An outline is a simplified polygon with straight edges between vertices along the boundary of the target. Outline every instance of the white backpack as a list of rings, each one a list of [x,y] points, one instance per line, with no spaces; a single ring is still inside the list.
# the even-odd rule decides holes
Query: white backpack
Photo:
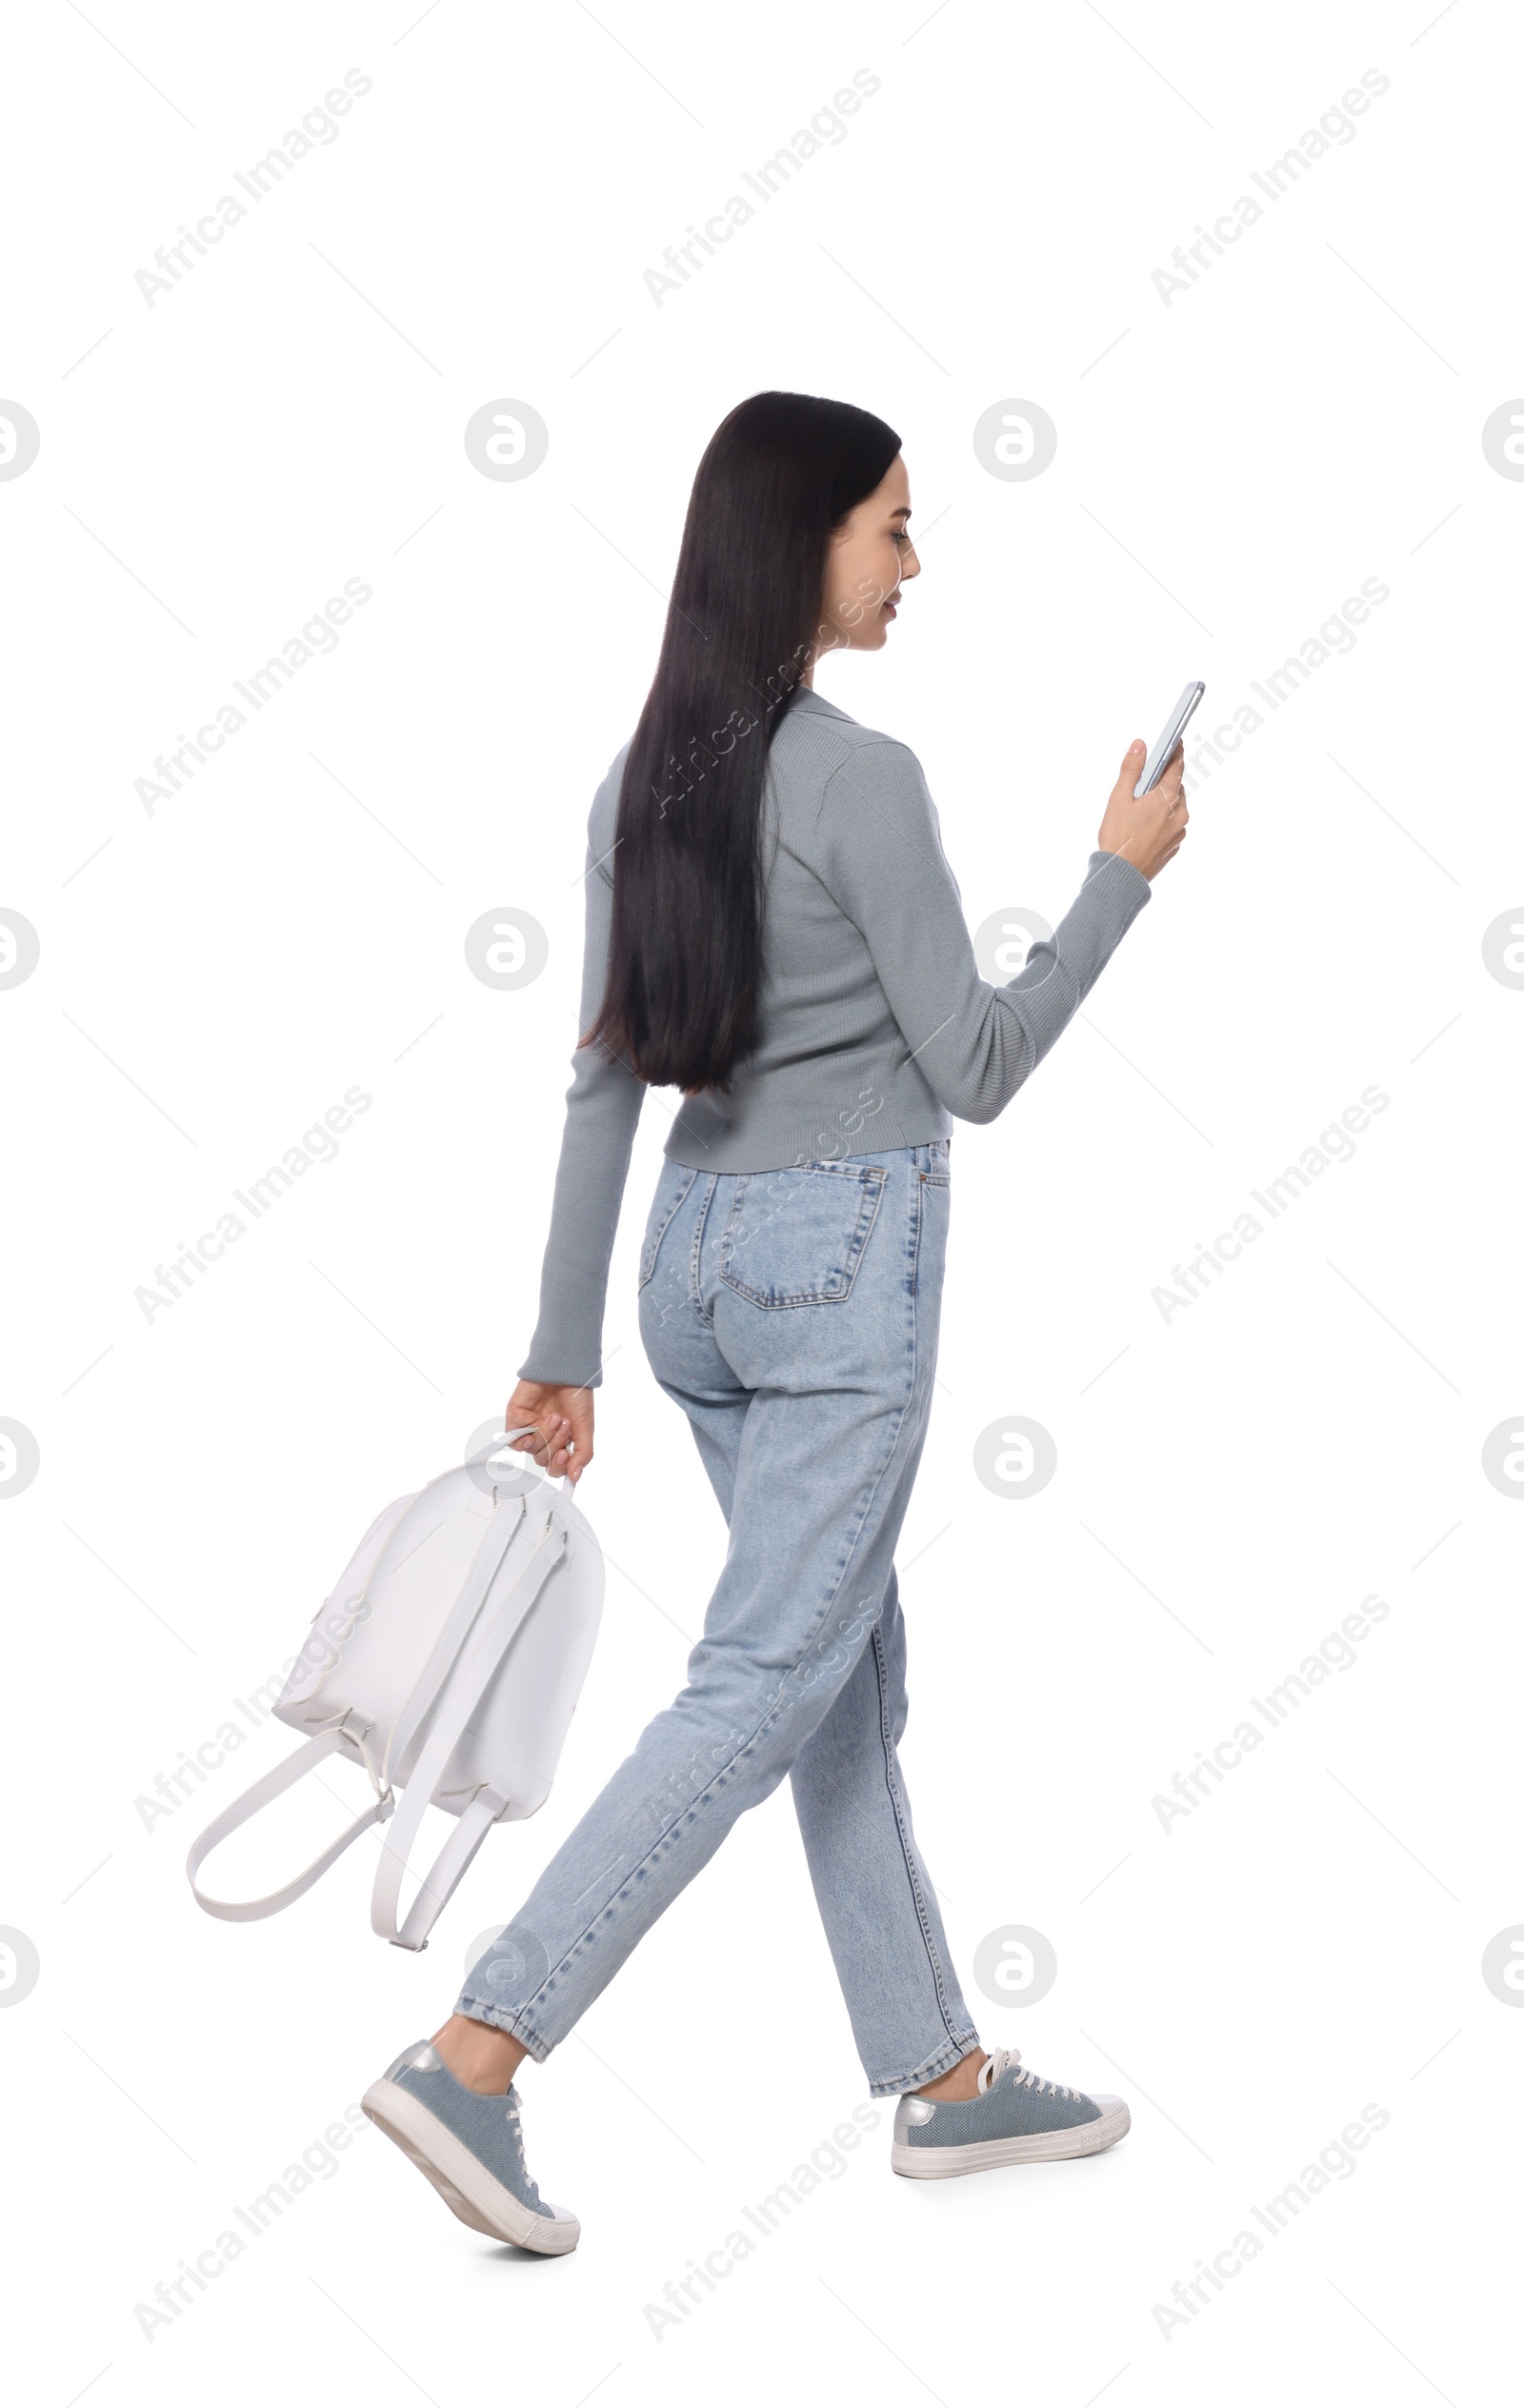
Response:
[[[603,1558],[592,1528],[572,1501],[571,1484],[547,1481],[523,1455],[491,1462],[520,1431],[509,1431],[382,1514],[366,1533],[343,1576],[318,1613],[273,1714],[306,1736],[306,1744],[215,1818],[191,1847],[186,1869],[198,1903],[211,1915],[232,1921],[262,1919],[299,1898],[367,1828],[386,1824],[372,1895],[371,1928],[393,1944],[419,1951],[491,1824],[531,1816],[546,1799],[596,1638],[604,1588]],[[335,1751],[367,1769],[376,1801],[296,1877],[270,1896],[242,1903],[210,1898],[195,1884],[200,1866],[218,1843]],[[398,1928],[397,1907],[409,1853],[429,1802],[460,1818]]]

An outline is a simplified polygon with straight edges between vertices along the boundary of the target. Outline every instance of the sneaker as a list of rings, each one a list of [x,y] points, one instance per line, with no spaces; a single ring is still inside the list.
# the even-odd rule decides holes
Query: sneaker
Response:
[[[933,2100],[910,2094],[901,2095],[894,2120],[891,2165],[895,2173],[913,2177],[945,2177],[1014,2163],[1067,2158],[1101,2152],[1121,2138],[1130,2128],[1130,2111],[1120,2097],[1081,2092],[1049,2082],[1020,2064],[1020,2050],[1001,2048],[989,2057],[979,2071],[977,2097],[965,2101]]]
[[[570,2212],[543,2200],[525,2165],[517,2092],[480,2094],[460,2083],[430,2042],[421,2042],[404,2051],[364,2095],[361,2104],[368,2117],[407,2154],[460,2220],[480,2232],[541,2254],[559,2255],[575,2249],[580,2236],[579,2222]]]

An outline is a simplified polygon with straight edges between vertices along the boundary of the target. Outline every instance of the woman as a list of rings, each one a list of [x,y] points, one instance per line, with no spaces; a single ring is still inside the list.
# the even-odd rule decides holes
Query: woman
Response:
[[[637,729],[598,789],[590,818],[582,1012],[534,1337],[507,1414],[545,1469],[579,1482],[591,1462],[608,1266],[645,1087],[680,1090],[640,1262],[640,1330],[658,1384],[683,1408],[730,1527],[730,1549],[679,1697],[654,1717],[469,1980],[442,2029],[402,2054],[363,2102],[469,2225],[547,2254],[576,2246],[577,2219],[543,2200],[526,2170],[513,2075],[525,2056],[542,2062],[744,1813],[790,1776],[811,1873],[872,2095],[898,2098],[891,2163],[899,2174],[934,2177],[1107,2148],[1129,2127],[1123,2101],[1042,2081],[1012,2051],[983,2052],[950,1960],[934,1890],[917,1850],[896,1751],[906,1719],[905,1635],[892,1558],[925,1435],[933,1378],[950,1197],[950,1119],[993,1120],[1056,1040],[1185,837],[1180,757],[1147,795],[1135,794],[1144,744],[1130,745],[1078,896],[1055,932],[1003,988],[980,979],[919,762],[813,692],[815,660],[831,649],[881,650],[917,562],[899,436],[872,413],[812,396],[768,391],[741,403],[713,434],[693,485],[657,672]]]

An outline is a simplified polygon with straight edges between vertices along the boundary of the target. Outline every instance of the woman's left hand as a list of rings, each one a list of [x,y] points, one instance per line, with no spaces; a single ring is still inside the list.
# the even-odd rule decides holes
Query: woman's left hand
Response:
[[[593,1392],[585,1386],[552,1386],[531,1381],[520,1381],[507,1404],[506,1430],[532,1424],[532,1433],[511,1442],[511,1451],[531,1452],[550,1477],[568,1475],[574,1486],[593,1459]]]

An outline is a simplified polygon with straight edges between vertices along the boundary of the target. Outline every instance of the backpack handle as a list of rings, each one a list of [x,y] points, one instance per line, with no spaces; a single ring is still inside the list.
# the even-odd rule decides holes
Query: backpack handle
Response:
[[[511,1466],[491,1466],[493,1472],[500,1472],[504,1478],[517,1475],[525,1477],[531,1470],[551,1495],[570,1496],[572,1488],[570,1478],[565,1474],[554,1479],[537,1464],[531,1450],[522,1452],[517,1461]],[[504,1430],[466,1458],[466,1468],[471,1471],[488,1469],[491,1459],[515,1438],[533,1435],[535,1424]]]

